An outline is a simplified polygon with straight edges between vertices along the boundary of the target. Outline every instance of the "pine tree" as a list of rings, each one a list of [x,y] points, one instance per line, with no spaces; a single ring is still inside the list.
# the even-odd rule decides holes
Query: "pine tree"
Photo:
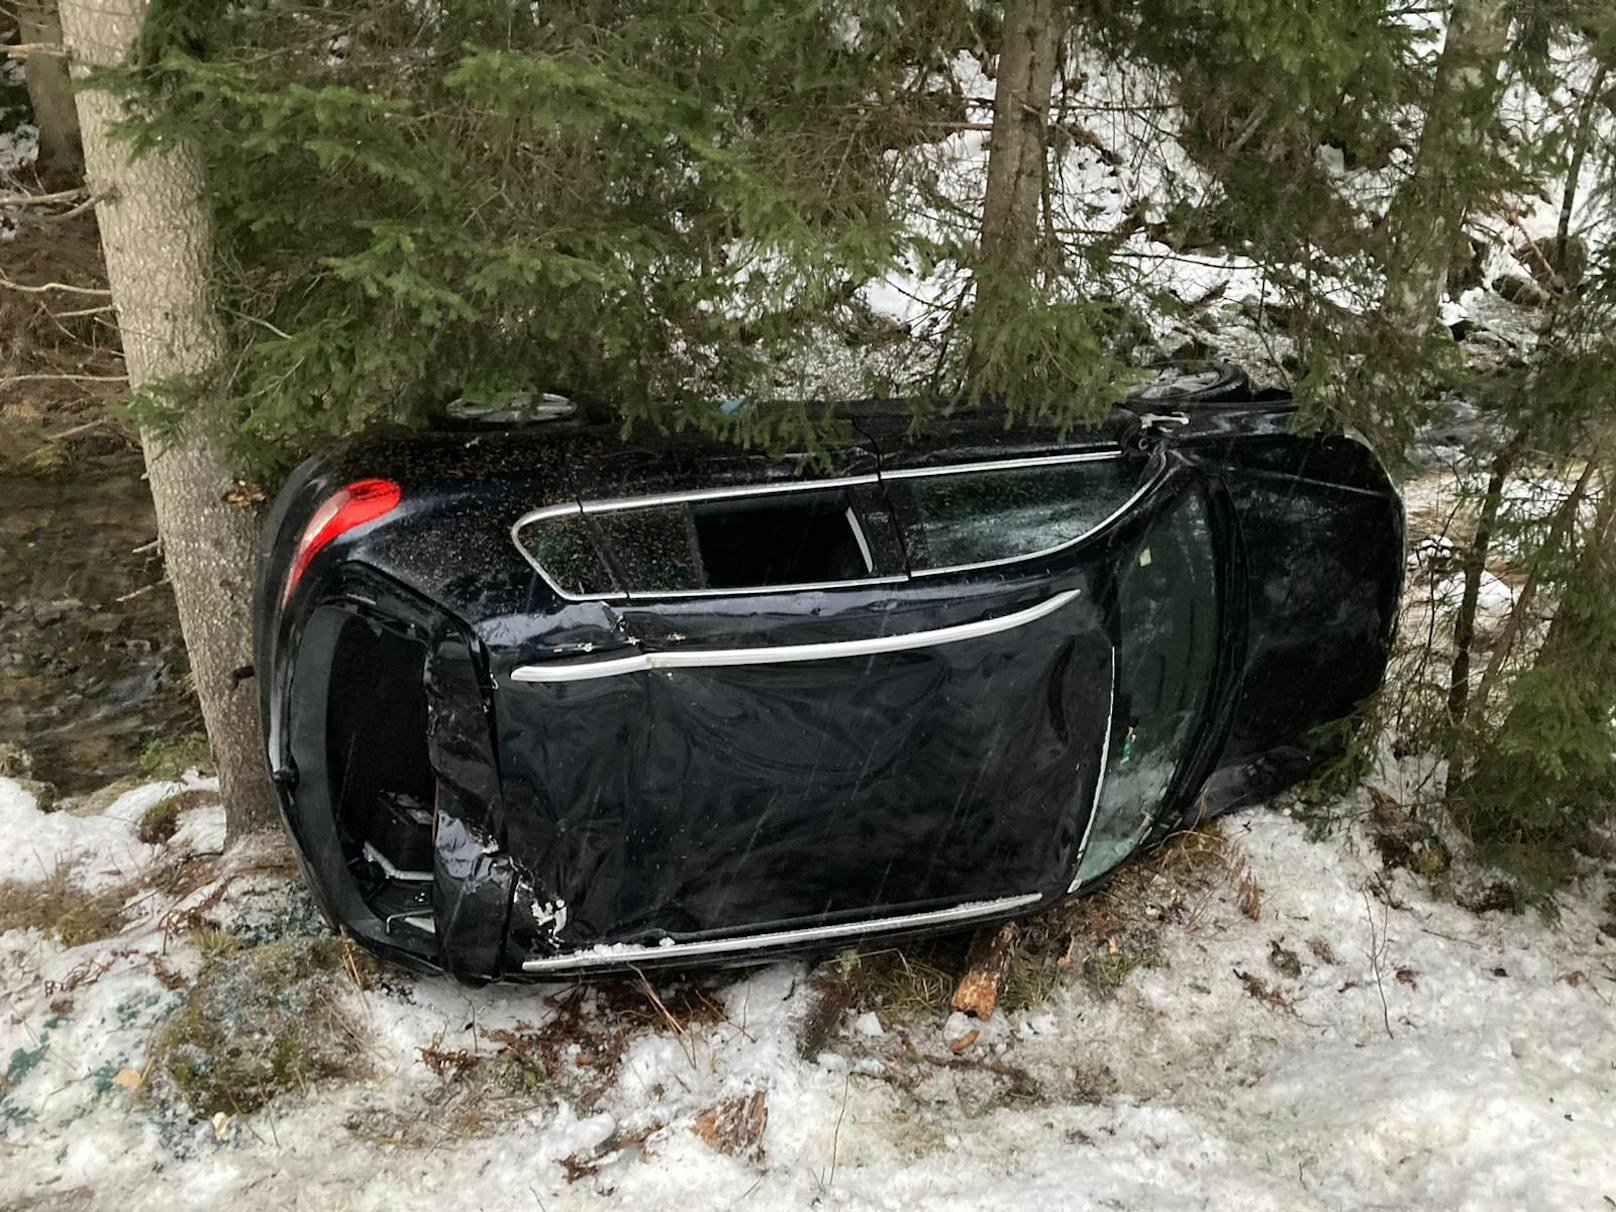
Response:
[[[251,586],[257,526],[253,515],[226,503],[234,479],[210,442],[192,426],[164,434],[143,430],[142,442],[164,556],[226,806],[228,832],[234,837],[273,822],[275,810],[260,743],[255,690],[235,672],[251,662],[251,633],[246,605]],[[119,120],[118,103],[106,91],[90,88],[79,94],[89,187],[98,198],[97,215],[131,384],[137,390],[175,375],[205,373],[217,362],[220,350],[208,293],[212,253],[201,166],[189,149],[179,144],[134,159],[108,136]],[[61,13],[67,44],[79,69],[119,63],[140,29],[145,0],[62,0]]]

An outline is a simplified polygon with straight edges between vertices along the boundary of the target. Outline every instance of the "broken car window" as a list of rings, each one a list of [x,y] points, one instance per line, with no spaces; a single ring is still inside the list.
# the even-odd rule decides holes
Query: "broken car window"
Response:
[[[892,479],[913,569],[961,568],[1028,556],[1065,545],[1099,526],[1127,500],[1138,484],[1138,472],[1121,458],[1104,459],[1053,465],[957,471]]]
[[[574,597],[602,596],[616,593],[618,589],[591,538],[586,520],[581,513],[571,512],[539,517],[521,524],[516,531],[517,543],[543,571],[546,577],[565,594]]]

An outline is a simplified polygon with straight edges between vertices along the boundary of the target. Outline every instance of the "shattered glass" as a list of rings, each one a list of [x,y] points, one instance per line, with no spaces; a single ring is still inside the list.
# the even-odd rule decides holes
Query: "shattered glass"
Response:
[[[1063,465],[974,472],[915,478],[907,483],[918,509],[920,533],[912,545],[925,551],[915,566],[934,568],[964,566],[1027,556],[1062,546],[1096,528],[1124,503],[1137,485],[1137,472],[1120,458]]]
[[[521,526],[517,535],[518,541],[556,585],[566,594],[582,597],[616,592],[617,587],[593,543],[586,521],[580,513],[538,518]]]

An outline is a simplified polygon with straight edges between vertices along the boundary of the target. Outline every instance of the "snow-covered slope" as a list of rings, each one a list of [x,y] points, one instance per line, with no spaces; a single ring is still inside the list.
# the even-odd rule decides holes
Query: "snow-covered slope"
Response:
[[[306,897],[272,845],[217,857],[220,810],[194,806],[166,847],[136,843],[133,822],[174,786],[137,789],[94,815],[40,815],[18,785],[0,779],[5,876],[38,884],[60,858],[90,887],[208,863],[198,879],[154,879],[130,897],[129,924],[114,937],[68,949],[29,928],[0,933],[0,1206],[147,1208],[703,1206],[881,1208],[1599,1208],[1616,1195],[1616,948],[1601,930],[1608,884],[1593,878],[1562,900],[1558,928],[1529,917],[1476,913],[1438,900],[1407,870],[1386,871],[1355,822],[1320,842],[1285,814],[1261,809],[1223,822],[1229,848],[1262,889],[1259,917],[1248,917],[1232,882],[1211,885],[1166,920],[1157,963],[1130,971],[1110,994],[1072,974],[1041,1005],[987,1022],[974,1046],[951,1052],[965,1025],[933,1015],[848,1014],[813,1060],[798,1059],[798,1040],[812,1000],[808,968],[794,962],[706,980],[667,1011],[640,986],[471,988],[389,972],[344,982],[340,1010],[356,1063],[350,1076],[285,1092],[254,1113],[193,1119],[153,1055],[220,927],[246,947],[317,931]]]

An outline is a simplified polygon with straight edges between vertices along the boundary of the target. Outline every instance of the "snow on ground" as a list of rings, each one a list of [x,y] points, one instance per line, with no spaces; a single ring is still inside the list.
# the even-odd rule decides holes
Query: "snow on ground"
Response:
[[[791,962],[702,981],[709,1013],[668,1024],[638,986],[465,988],[447,980],[389,972],[347,989],[344,1010],[367,1074],[284,1094],[251,1115],[193,1119],[152,1061],[156,1038],[202,963],[196,934],[175,927],[175,908],[200,907],[209,923],[254,942],[318,930],[305,894],[269,845],[225,856],[211,881],[170,898],[143,893],[119,936],[69,949],[21,928],[0,935],[0,1206],[156,1208],[730,1206],[870,1209],[1073,1208],[1596,1208],[1616,1196],[1616,959],[1606,879],[1592,878],[1563,898],[1557,928],[1532,917],[1480,916],[1439,899],[1406,870],[1384,871],[1347,803],[1347,823],[1322,842],[1284,813],[1261,809],[1225,820],[1223,831],[1261,889],[1260,917],[1245,916],[1229,883],[1213,885],[1165,925],[1159,962],[1130,971],[1109,996],[1073,975],[1034,1008],[989,1021],[971,1049],[949,1051],[964,1023],[870,1011],[846,1016],[813,1061],[796,1057],[810,994],[806,964]],[[39,815],[16,784],[0,780],[5,832],[49,856],[74,858],[87,879],[217,847],[221,810],[194,808],[166,848],[133,841],[133,818],[175,787],[139,788],[94,815]],[[534,1042],[561,1027],[553,1078],[478,1106],[472,1056],[493,1057],[501,1039]],[[716,1108],[767,1111],[760,1140],[730,1156],[708,1144],[696,1124]],[[38,864],[11,845],[5,873],[29,880]]]

